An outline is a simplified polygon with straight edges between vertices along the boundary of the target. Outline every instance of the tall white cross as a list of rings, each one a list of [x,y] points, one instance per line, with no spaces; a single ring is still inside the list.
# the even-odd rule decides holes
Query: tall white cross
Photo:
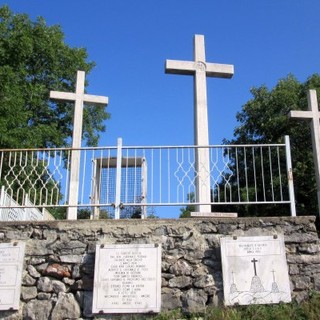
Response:
[[[194,61],[188,61],[166,60],[166,73],[175,74],[190,75],[194,75],[194,140],[197,147],[196,152],[196,160],[195,164],[196,176],[196,201],[205,205],[197,206],[197,211],[204,212],[211,212],[210,168],[209,149],[208,117],[207,106],[207,94],[206,77],[231,78],[234,73],[234,66],[232,65],[210,63],[206,62],[205,53],[204,35],[195,35],[194,40]]]
[[[50,94],[50,98],[58,100],[69,101],[74,101],[75,103],[73,123],[72,150],[71,157],[69,186],[67,219],[76,221],[77,217],[78,193],[79,187],[80,156],[80,152],[82,136],[83,114],[83,108],[84,102],[92,104],[104,106],[108,104],[108,97],[89,95],[84,93],[85,83],[85,71],[77,71],[76,92],[74,93],[51,91]]]
[[[318,207],[318,212],[320,215],[320,123],[319,125],[320,114],[318,106],[316,90],[309,90],[307,95],[308,99],[308,111],[290,111],[289,116],[295,118],[307,120],[311,120],[310,124],[311,130],[314,162],[316,174],[317,191]]]

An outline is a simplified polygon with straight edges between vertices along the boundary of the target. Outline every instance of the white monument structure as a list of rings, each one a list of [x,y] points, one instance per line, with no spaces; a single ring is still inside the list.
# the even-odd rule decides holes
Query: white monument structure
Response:
[[[79,185],[80,157],[80,152],[82,136],[83,112],[83,106],[85,102],[88,103],[103,106],[108,105],[108,97],[90,95],[84,93],[85,83],[85,71],[77,71],[76,92],[74,93],[51,91],[50,94],[50,98],[58,100],[69,101],[74,101],[75,103],[73,124],[72,147],[69,188],[68,197],[68,204],[67,219],[72,220],[77,220],[78,191]]]
[[[234,66],[232,65],[210,63],[206,62],[205,53],[204,35],[195,35],[194,40],[194,61],[188,61],[166,60],[166,73],[175,74],[190,75],[194,75],[194,117],[195,121],[194,136],[195,144],[197,148],[196,153],[195,169],[196,171],[196,202],[204,204],[197,206],[197,211],[204,212],[211,212],[210,168],[209,151],[208,121],[207,102],[207,96],[206,77],[231,78],[234,73]]]
[[[319,125],[320,113],[318,108],[317,95],[316,90],[308,90],[308,111],[290,111],[289,115],[291,118],[295,118],[307,120],[311,120],[310,126],[311,128],[312,140],[313,150],[314,162],[316,173],[317,192],[318,206],[318,211],[320,215],[320,123]]]

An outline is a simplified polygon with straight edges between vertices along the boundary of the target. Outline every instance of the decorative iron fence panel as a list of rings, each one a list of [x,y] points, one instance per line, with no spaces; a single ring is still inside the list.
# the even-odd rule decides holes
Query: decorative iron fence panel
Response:
[[[205,181],[210,180],[211,200],[210,205],[235,204],[291,204],[291,214],[295,215],[290,148],[288,136],[284,144],[253,145],[219,145],[206,147],[184,146],[122,146],[121,141],[116,147],[92,148],[79,148],[81,162],[78,193],[78,207],[86,208],[91,211],[91,216],[97,218],[101,212],[116,218],[139,214],[145,218],[147,206],[184,206],[190,204],[196,205],[201,204],[197,198],[196,187],[197,173],[195,168],[196,154],[200,148],[208,148],[210,164]],[[15,202],[1,203],[1,207],[29,207],[45,208],[52,212],[52,208],[68,208],[68,197],[71,192],[69,170],[73,149],[63,148],[61,149],[17,150],[0,150],[0,182],[6,192]]]

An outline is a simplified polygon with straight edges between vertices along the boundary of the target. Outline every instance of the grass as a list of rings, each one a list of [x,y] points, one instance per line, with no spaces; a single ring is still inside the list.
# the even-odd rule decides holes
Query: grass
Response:
[[[154,320],[320,320],[320,293],[314,293],[310,295],[310,299],[299,304],[295,302],[288,304],[264,305],[256,305],[244,306],[230,307],[208,308],[205,314],[199,315],[185,315],[179,310],[175,310],[168,312],[163,312],[152,318]]]

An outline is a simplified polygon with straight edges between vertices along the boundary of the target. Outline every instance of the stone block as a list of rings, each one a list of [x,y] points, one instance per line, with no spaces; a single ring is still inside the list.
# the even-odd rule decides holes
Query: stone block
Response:
[[[37,288],[35,287],[27,287],[23,286],[21,289],[21,297],[22,301],[26,302],[33,299],[37,297]]]
[[[52,308],[52,302],[48,300],[31,300],[24,306],[23,315],[23,319],[34,320],[46,320],[50,319],[50,316]]]
[[[182,295],[182,308],[184,312],[189,313],[204,313],[206,309],[206,304],[208,300],[208,297],[204,290],[200,289],[194,289],[192,288]]]
[[[37,283],[37,288],[39,291],[49,293],[53,291],[52,282],[50,278],[46,277],[40,277]]]
[[[28,265],[27,269],[30,276],[32,276],[34,278],[39,278],[41,275],[36,269],[34,266],[30,265]]]
[[[194,286],[197,288],[205,288],[210,286],[214,286],[215,284],[213,277],[211,274],[206,274],[208,275],[203,275],[196,277],[195,281],[194,282]]]
[[[320,244],[316,243],[307,243],[309,244],[304,244],[299,246],[299,252],[304,253],[312,254],[319,253],[320,253]]]
[[[22,285],[27,286],[31,286],[35,285],[36,281],[36,279],[35,279],[29,275],[27,271],[26,270],[23,274],[22,281]]]
[[[66,292],[66,287],[64,283],[58,280],[52,280],[52,286],[53,292],[58,293],[62,292]]]
[[[178,288],[182,289],[183,288],[190,287],[192,283],[192,278],[187,276],[177,276],[179,277],[175,277],[169,280],[169,284],[168,284],[170,288]]]
[[[320,292],[320,273],[316,275],[315,274],[314,281],[314,290],[317,290],[315,291]]]
[[[72,254],[70,255],[60,255],[60,259],[61,263],[70,263],[74,264],[76,263],[80,264],[82,262],[83,258],[82,254],[78,255],[76,254]]]
[[[57,231],[53,229],[47,229],[43,230],[43,237],[48,240],[55,241],[57,239],[58,235],[57,236]]]
[[[180,259],[174,265],[170,267],[170,272],[175,275],[177,276],[184,275],[191,275],[192,271],[193,273],[193,269],[192,267],[187,261]]]
[[[53,300],[51,299],[52,297],[50,293],[40,292],[39,292],[37,296],[38,300],[50,300],[52,302]]]
[[[35,241],[37,240],[31,241],[30,240],[26,242],[26,254],[30,256],[47,256],[48,254],[52,254],[54,253],[52,248],[50,247],[51,243],[51,241],[44,240],[40,241]]]
[[[289,254],[288,256],[287,254],[287,259],[288,263],[295,264],[303,264],[307,265],[320,264],[320,254],[314,255],[309,255],[305,254],[297,255]]]
[[[57,264],[59,263],[52,263],[54,264],[49,264],[43,272],[46,275],[48,275],[58,279],[61,279],[65,277],[71,277],[71,273],[68,266]]]
[[[291,275],[295,275],[299,274],[300,271],[298,266],[294,264],[288,266],[289,268],[289,274]]]
[[[311,289],[311,281],[310,277],[304,276],[293,276],[291,280],[292,280],[294,287],[295,290],[306,290]]]
[[[59,293],[57,302],[55,306],[52,311],[51,318],[51,320],[71,319],[75,319],[80,318],[81,314],[81,312],[80,307],[72,293]]]
[[[294,243],[301,243],[299,244],[310,242],[315,242],[320,241],[316,232],[311,233],[307,233],[301,232],[303,233],[297,233],[297,232],[289,235],[285,235],[285,242]]]
[[[177,309],[182,307],[182,303],[181,298],[182,293],[180,290],[176,289],[167,288],[163,288],[162,291],[161,299],[162,301],[162,311],[171,310]]]

